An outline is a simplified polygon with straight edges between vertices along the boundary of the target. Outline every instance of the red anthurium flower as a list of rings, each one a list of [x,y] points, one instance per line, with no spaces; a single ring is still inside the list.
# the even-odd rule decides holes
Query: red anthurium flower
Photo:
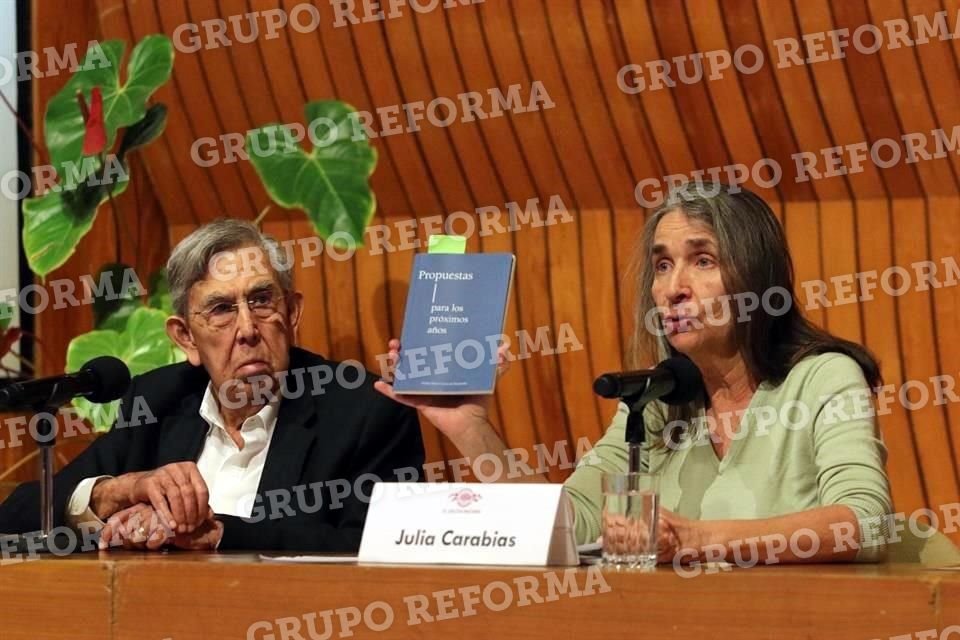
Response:
[[[93,87],[91,94],[91,102],[88,108],[81,92],[77,96],[84,119],[85,132],[82,151],[83,155],[93,155],[101,153],[106,147],[107,139],[103,114],[103,101],[100,87]]]

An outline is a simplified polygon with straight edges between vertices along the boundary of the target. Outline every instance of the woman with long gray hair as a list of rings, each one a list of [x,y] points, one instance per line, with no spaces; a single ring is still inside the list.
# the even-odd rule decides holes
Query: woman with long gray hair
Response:
[[[785,235],[768,204],[750,191],[700,181],[679,187],[649,216],[636,251],[636,267],[630,278],[637,288],[634,343],[627,361],[634,368],[649,366],[678,353],[688,357],[702,373],[703,389],[691,402],[673,408],[655,400],[644,411],[646,435],[640,466],[660,475],[660,512],[658,550],[659,561],[712,560],[775,562],[873,561],[882,558],[891,499],[884,467],[886,452],[878,431],[870,393],[881,380],[877,363],[865,348],[818,329],[803,316],[794,296],[794,275]],[[605,434],[564,485],[574,509],[577,542],[593,542],[601,533],[601,474],[628,470],[625,429],[629,409],[622,403]],[[446,399],[395,395],[387,382],[376,383],[380,392],[416,408],[455,443],[463,455],[472,460],[482,455],[504,457],[505,446],[486,417],[490,398]],[[391,340],[391,354],[395,362],[401,345]],[[802,540],[802,544],[764,544],[768,541]],[[517,480],[547,482],[543,476],[531,475]]]

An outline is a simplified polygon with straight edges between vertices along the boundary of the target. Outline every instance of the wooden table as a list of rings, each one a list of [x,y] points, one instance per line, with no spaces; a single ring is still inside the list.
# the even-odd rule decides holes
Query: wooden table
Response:
[[[349,629],[354,637],[421,638],[637,638],[752,639],[828,638],[867,640],[921,632],[960,624],[960,574],[920,569],[917,565],[756,567],[682,578],[668,566],[646,575],[579,568],[566,575],[563,569],[291,564],[260,562],[256,554],[170,553],[155,555],[116,552],[43,559],[0,567],[0,637],[4,640],[50,638],[213,640],[218,639],[294,640],[311,637],[308,622],[312,619],[322,638],[329,618],[333,639]],[[420,611],[439,618],[442,608],[448,618],[424,623]],[[384,632],[373,631],[386,623],[388,609],[394,620]],[[497,612],[509,592],[511,605]],[[366,612],[369,620],[350,625]]]

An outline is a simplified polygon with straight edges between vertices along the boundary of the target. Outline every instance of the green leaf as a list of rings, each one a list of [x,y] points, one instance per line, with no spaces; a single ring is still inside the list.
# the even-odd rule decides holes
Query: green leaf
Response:
[[[66,84],[47,104],[44,132],[52,163],[61,182],[45,194],[25,199],[23,205],[24,217],[23,244],[32,271],[43,277],[66,262],[83,236],[92,228],[98,208],[112,196],[116,197],[125,191],[128,179],[123,155],[154,140],[164,129],[167,109],[159,104],[147,109],[146,101],[169,77],[172,69],[173,49],[170,39],[163,35],[146,36],[134,49],[128,62],[126,82],[120,83],[120,64],[125,45],[119,39],[91,45],[81,65]],[[130,127],[120,145],[121,152],[104,168],[97,157],[82,157],[84,122],[75,96],[78,91],[88,94],[95,87],[101,87],[104,101],[104,120],[108,138],[107,149],[111,148],[120,127]],[[116,173],[115,168],[123,168],[123,174]]]
[[[167,115],[167,107],[162,104],[154,104],[149,107],[142,119],[124,130],[117,154],[122,161],[128,152],[147,145],[160,136],[165,128]]]
[[[169,284],[165,267],[161,268],[150,277],[148,288],[149,292],[148,301],[148,307],[159,309],[163,311],[168,315],[173,315],[172,300],[169,288]]]
[[[118,414],[120,402],[119,400],[108,403],[96,404],[89,401],[82,397],[73,398],[72,404],[76,411],[77,415],[91,424],[95,432],[104,432],[109,431],[111,427],[116,421]]]
[[[50,192],[38,198],[27,198],[23,203],[24,226],[22,237],[24,250],[31,270],[42,278],[64,263],[72,255],[79,240],[89,231],[93,224],[94,212],[84,216],[65,215],[64,211],[67,207],[62,193]]]
[[[68,347],[67,358],[67,371],[76,371],[86,362],[92,358],[104,355],[112,355],[124,361],[130,369],[131,375],[138,375],[179,360],[174,353],[176,349],[167,335],[165,325],[167,317],[161,310],[142,307],[132,313],[123,331],[105,330],[96,330],[74,338]]]
[[[9,327],[12,321],[15,310],[14,305],[8,302],[0,302],[0,333],[5,332]]]
[[[120,64],[125,46],[122,40],[111,40],[93,45],[89,48],[82,64],[63,88],[48,103],[45,116],[44,133],[52,164],[62,178],[67,165],[81,161],[84,135],[84,122],[76,97],[78,91],[87,96],[94,87],[100,87],[103,95],[104,121],[107,137],[107,150],[112,148],[118,129],[132,125],[143,120],[147,113],[146,100],[170,78],[174,55],[172,42],[167,36],[158,34],[145,37],[134,49],[127,66],[126,82],[120,83]]]
[[[94,319],[94,326],[98,329],[110,329],[118,331],[123,331],[130,317],[138,307],[144,306],[139,296],[144,292],[136,290],[132,287],[122,287],[128,280],[126,274],[134,269],[127,265],[116,263],[110,263],[101,268],[96,277],[95,283],[107,282],[109,286],[100,287],[101,291],[95,292],[93,297],[92,304]]]
[[[253,165],[271,198],[282,207],[304,209],[317,234],[325,240],[337,232],[346,233],[360,247],[363,243],[363,233],[372,218],[376,208],[375,197],[368,182],[377,162],[376,151],[362,134],[356,134],[359,128],[351,114],[357,110],[341,101],[319,101],[308,103],[305,108],[307,123],[332,123],[327,126],[316,127],[315,135],[322,144],[315,144],[310,153],[305,152],[282,125],[272,124],[248,132],[246,148]]]
[[[96,330],[76,337],[70,342],[67,352],[67,372],[77,371],[91,358],[107,355],[117,357],[126,363],[132,375],[139,375],[160,367],[184,360],[184,356],[170,341],[165,330],[166,315],[162,310],[140,307],[132,312],[123,331],[109,330]],[[119,405],[119,400],[101,408],[79,397],[73,403],[79,415],[90,422],[97,431],[108,431],[116,418]]]
[[[31,270],[39,276],[44,277],[67,261],[84,235],[92,228],[97,209],[109,199],[107,191],[111,185],[105,181],[101,184],[82,183],[71,192],[58,187],[39,197],[26,198],[22,204],[24,223],[22,235],[23,247]],[[121,179],[112,184],[113,196],[117,197],[126,190],[128,179]]]

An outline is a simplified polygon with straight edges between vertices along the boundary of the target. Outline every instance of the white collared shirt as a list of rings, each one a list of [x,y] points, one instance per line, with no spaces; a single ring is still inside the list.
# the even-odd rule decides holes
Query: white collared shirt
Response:
[[[208,425],[204,446],[197,462],[198,469],[208,488],[210,506],[216,514],[250,517],[277,420],[279,400],[266,405],[256,414],[246,419],[239,430],[245,444],[241,450],[227,432],[212,389],[212,385],[208,385],[201,403],[199,414]],[[68,501],[66,519],[71,526],[78,527],[83,522],[88,529],[92,523],[99,523],[98,529],[104,525],[89,506],[93,489],[97,481],[112,476],[98,476],[85,479],[79,483]]]
[[[204,446],[196,465],[209,490],[209,504],[215,513],[247,517],[251,516],[257,492],[277,419],[279,400],[266,405],[256,414],[248,418],[242,424],[240,430],[244,445],[240,450],[226,430],[212,388],[209,384],[198,412],[209,426]]]

